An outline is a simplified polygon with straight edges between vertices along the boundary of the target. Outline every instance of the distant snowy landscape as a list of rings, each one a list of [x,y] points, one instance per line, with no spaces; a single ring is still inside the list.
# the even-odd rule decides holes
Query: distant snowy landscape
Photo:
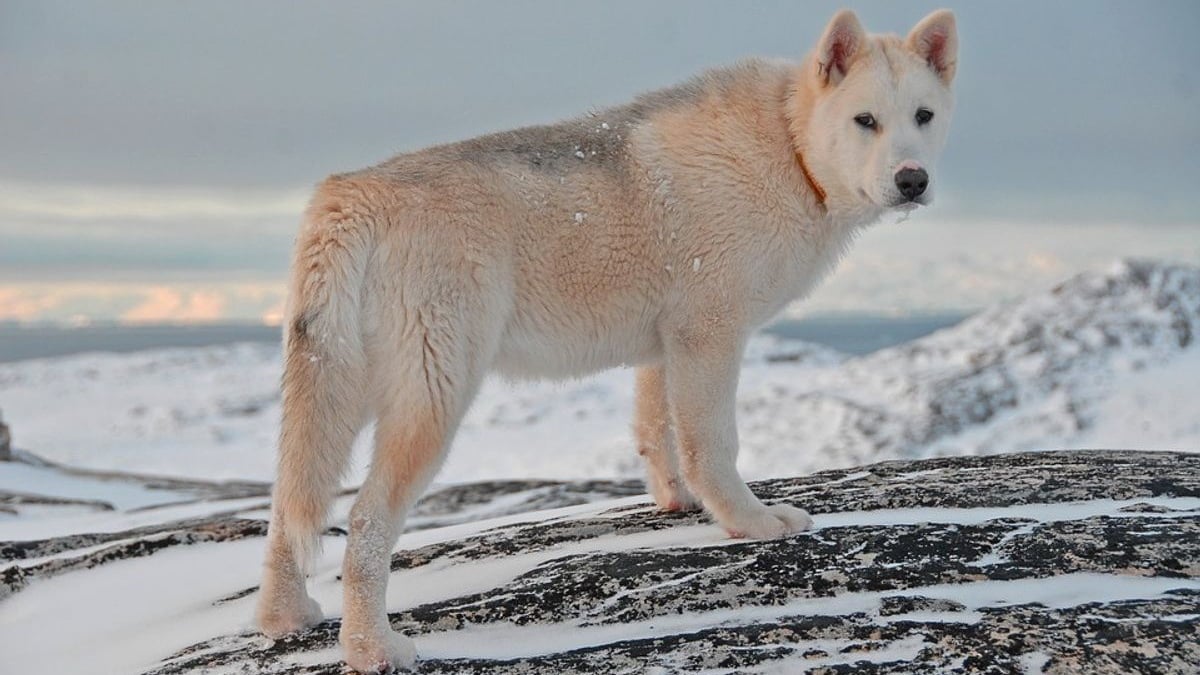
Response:
[[[463,425],[439,482],[417,510],[393,558],[388,605],[394,626],[416,635],[424,672],[632,672],[779,673],[825,665],[877,672],[968,672],[963,663],[998,663],[1027,672],[1074,672],[1079,663],[1104,664],[1097,672],[1196,672],[1200,641],[1200,485],[1194,455],[1138,452],[1013,453],[1073,448],[1200,450],[1200,268],[1128,260],[1070,279],[1048,291],[987,310],[926,337],[861,356],[763,334],[747,350],[739,393],[740,466],[765,499],[801,504],[816,516],[816,530],[776,543],[732,542],[702,514],[660,514],[648,503],[628,429],[633,373],[620,370],[564,384],[488,382]],[[12,428],[19,461],[0,462],[0,673],[57,670],[86,673],[338,673],[339,570],[349,494],[338,500],[312,584],[329,620],[293,640],[266,641],[249,624],[262,554],[279,412],[280,357],[274,344],[249,344],[71,356],[0,364],[0,408]],[[360,477],[369,434],[364,435],[349,487]]]
[[[749,478],[792,476],[883,460],[1056,448],[1200,449],[1200,268],[1144,262],[1123,262],[1070,279],[1052,290],[982,312],[953,327],[905,344],[855,358],[824,347],[764,335],[754,338],[747,352],[739,390],[740,466]],[[92,354],[0,364],[0,410],[13,429],[15,445],[71,466],[207,479],[271,480],[279,415],[280,354],[277,346],[262,343],[117,354]],[[629,434],[633,371],[617,370],[565,384],[488,381],[464,422],[439,480],[443,482],[527,478],[640,478],[641,467]],[[360,438],[357,471],[366,464],[369,431]]]

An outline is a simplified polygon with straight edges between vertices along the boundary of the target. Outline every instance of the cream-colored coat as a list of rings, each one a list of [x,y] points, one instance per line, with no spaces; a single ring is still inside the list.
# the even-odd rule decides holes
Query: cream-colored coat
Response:
[[[389,557],[407,509],[433,477],[482,378],[491,370],[518,377],[565,377],[622,365],[638,366],[635,434],[655,500],[663,509],[705,508],[733,536],[775,538],[809,527],[809,515],[794,506],[761,504],[737,473],[734,401],[742,348],[750,331],[812,288],[843,254],[856,232],[890,208],[913,205],[892,183],[900,167],[931,171],[948,129],[956,43],[953,15],[934,12],[905,39],[867,36],[850,11],[835,16],[814,52],[802,63],[751,61],[706,73],[680,86],[640,97],[634,103],[552,126],[524,129],[402,155],[370,169],[329,178],[316,191],[297,242],[287,314],[280,461],[259,610],[260,627],[272,637],[302,629],[322,616],[305,591],[303,570],[339,482],[353,438],[370,418],[377,419],[374,460],[352,512],[343,579],[346,590],[341,639],[349,665],[366,673],[408,665],[416,657],[411,641],[390,630],[384,604]],[[933,121],[912,121],[918,107],[932,111]],[[872,129],[854,120],[866,111],[878,122]]]

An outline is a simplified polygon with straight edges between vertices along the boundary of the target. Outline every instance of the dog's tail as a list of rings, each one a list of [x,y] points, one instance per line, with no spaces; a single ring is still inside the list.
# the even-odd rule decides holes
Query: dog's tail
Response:
[[[282,419],[271,527],[286,539],[299,569],[306,570],[318,548],[329,506],[337,493],[355,439],[365,422],[367,375],[361,317],[364,280],[372,246],[373,216],[366,208],[366,201],[350,182],[331,179],[322,184],[309,207],[295,249],[284,327],[284,370],[282,384]]]

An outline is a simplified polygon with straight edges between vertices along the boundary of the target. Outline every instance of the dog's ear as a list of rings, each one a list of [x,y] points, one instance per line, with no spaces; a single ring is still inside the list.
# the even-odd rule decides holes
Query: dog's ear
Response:
[[[955,75],[958,43],[955,16],[950,10],[942,9],[933,12],[920,21],[913,29],[905,40],[906,47],[924,59],[946,85],[950,84]]]
[[[826,28],[818,44],[816,55],[818,79],[828,86],[835,86],[842,81],[856,57],[865,44],[867,36],[855,13],[850,10],[840,10],[832,19]]]

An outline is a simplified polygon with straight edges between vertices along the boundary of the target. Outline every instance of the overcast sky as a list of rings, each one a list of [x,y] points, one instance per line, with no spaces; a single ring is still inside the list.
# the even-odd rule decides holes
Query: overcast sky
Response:
[[[253,318],[276,311],[292,234],[308,188],[326,174],[374,163],[396,152],[520,125],[553,121],[678,81],[699,70],[753,55],[801,58],[838,6],[853,6],[870,31],[903,33],[940,2],[509,1],[503,2],[20,2],[0,1],[0,319],[82,316],[105,318]],[[1046,275],[1072,272],[1079,249],[1095,250],[1096,259],[1126,253],[1200,258],[1200,188],[1200,2],[1064,2],[973,2],[957,8],[961,36],[956,117],[939,173],[939,204],[919,218],[910,238],[866,235],[863,242],[884,267],[865,271],[890,288],[909,280],[888,277],[887,260],[924,251],[912,237],[933,236],[948,259],[928,258],[929,265],[980,258],[978,234],[1006,228],[1030,238],[992,252],[1021,260],[1047,254],[1063,264]],[[1020,265],[1006,263],[993,291],[973,295],[913,288],[930,300],[872,307],[869,298],[818,296],[820,309],[893,310],[972,306],[1024,290]],[[1039,248],[1039,228],[1053,228],[1057,248]]]

